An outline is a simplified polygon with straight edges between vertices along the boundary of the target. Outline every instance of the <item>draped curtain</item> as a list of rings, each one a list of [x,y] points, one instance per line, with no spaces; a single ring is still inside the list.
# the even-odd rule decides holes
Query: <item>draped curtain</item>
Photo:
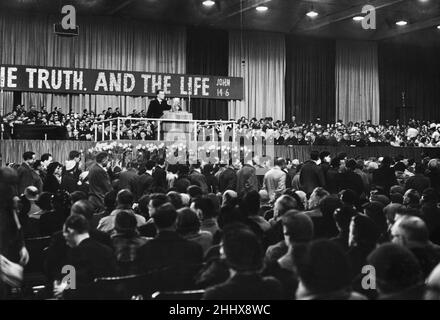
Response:
[[[115,18],[95,17],[79,17],[77,22],[80,27],[80,37],[68,38],[60,37],[53,34],[53,23],[57,21],[59,17],[24,14],[15,16],[0,15],[0,64],[25,64],[43,66],[110,69],[128,71],[186,73],[186,31],[184,27],[146,24],[142,22]],[[120,107],[122,112],[131,112],[133,108],[140,109],[148,107],[148,97],[130,97],[107,95],[71,95],[73,111],[79,111],[85,108],[99,112],[108,107]],[[50,106],[61,106],[66,113],[69,102],[69,95],[60,95],[41,93],[23,93],[22,103],[28,106],[32,104]]]
[[[187,67],[186,69],[188,74],[216,75],[223,76],[228,76],[228,32],[221,30],[214,30],[194,28],[187,29]],[[194,119],[223,120],[228,120],[228,104],[227,100],[209,99],[191,99],[191,109]]]
[[[285,111],[285,82],[286,62],[285,39],[284,35],[275,33],[249,32],[231,31],[229,34],[229,76],[244,77],[244,100],[240,101],[229,101],[229,117],[236,119],[243,116],[260,118],[263,117],[272,117],[275,119],[283,120]]]
[[[292,116],[295,116],[297,121],[304,122],[313,121],[318,117],[325,123],[334,122],[335,116],[335,41],[322,39],[308,39],[289,36],[286,39],[286,119],[290,120]]]
[[[393,43],[381,43],[379,46],[379,65],[380,75],[381,109],[380,115],[382,123],[388,120],[393,122],[398,118],[402,121],[408,121],[410,118],[439,121],[440,119],[440,48],[433,47],[429,48],[424,47],[404,45]]]
[[[377,44],[370,42],[344,41],[338,41],[336,45],[336,118],[345,122],[352,121],[361,121],[370,120],[374,123],[378,123],[380,110],[379,85],[378,57],[377,52]]]

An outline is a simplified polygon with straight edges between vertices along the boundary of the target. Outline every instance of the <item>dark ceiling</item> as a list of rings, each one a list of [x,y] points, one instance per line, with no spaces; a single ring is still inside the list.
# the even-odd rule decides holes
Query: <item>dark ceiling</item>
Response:
[[[111,16],[175,24],[226,29],[241,29],[270,31],[309,36],[337,38],[341,39],[382,40],[386,39],[423,44],[440,44],[440,30],[436,28],[440,23],[440,0],[216,0],[216,5],[210,8],[206,8],[201,4],[203,0],[0,0],[0,10],[52,13],[59,13],[62,5],[72,4],[76,7],[78,15],[92,15]],[[377,9],[377,30],[365,30],[361,27],[361,23],[352,20],[353,16],[360,13],[363,6],[368,3],[374,5]],[[269,9],[266,13],[256,12],[255,7],[260,4],[268,5]],[[319,12],[319,16],[313,19],[307,17],[306,14],[313,6],[314,10]],[[408,20],[409,24],[404,27],[398,27],[394,24],[398,18]]]

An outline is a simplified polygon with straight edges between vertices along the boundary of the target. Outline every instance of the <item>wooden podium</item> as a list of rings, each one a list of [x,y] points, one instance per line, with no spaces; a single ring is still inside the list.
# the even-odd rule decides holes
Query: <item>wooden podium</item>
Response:
[[[163,121],[162,128],[163,133],[167,133],[171,131],[178,132],[188,133],[190,129],[190,124],[186,122],[175,122],[171,121],[174,119],[179,120],[193,120],[193,114],[185,111],[172,112],[170,111],[164,111],[164,113],[162,117],[161,116],[161,120],[172,120],[170,121]]]

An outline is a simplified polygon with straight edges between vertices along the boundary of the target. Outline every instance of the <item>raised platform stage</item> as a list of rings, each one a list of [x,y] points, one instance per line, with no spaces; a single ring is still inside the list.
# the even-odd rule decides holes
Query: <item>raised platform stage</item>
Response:
[[[367,147],[363,148],[343,147],[309,146],[296,146],[292,147],[280,146],[275,146],[275,156],[293,159],[299,159],[301,162],[309,159],[310,151],[315,150],[323,151],[328,150],[333,156],[341,152],[345,152],[350,157],[361,156],[365,158],[371,157],[392,156],[402,155],[406,158],[413,158],[417,160],[421,160],[425,156],[440,158],[440,148],[415,148],[377,147]],[[1,165],[3,166],[9,162],[22,163],[22,154],[26,151],[31,151],[35,152],[38,158],[44,153],[52,153],[54,160],[64,163],[67,159],[68,155],[71,150],[86,151],[96,145],[96,142],[88,141],[51,140],[0,140]],[[163,141],[120,140],[119,142],[124,144],[129,143],[136,147],[137,145],[158,144],[163,143]]]

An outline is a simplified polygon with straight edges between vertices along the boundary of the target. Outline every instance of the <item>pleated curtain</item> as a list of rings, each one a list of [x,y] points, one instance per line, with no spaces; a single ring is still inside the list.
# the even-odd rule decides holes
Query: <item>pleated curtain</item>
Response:
[[[272,117],[283,121],[285,112],[285,83],[286,61],[285,38],[283,34],[260,32],[248,32],[230,31],[229,36],[229,76],[244,77],[244,98],[242,101],[236,100],[229,102],[229,117],[237,119],[243,116],[260,118],[265,117]]]
[[[151,25],[146,23],[118,18],[107,18],[103,17],[83,18],[79,17],[77,23],[80,28],[80,37],[68,38],[56,36],[53,32],[53,23],[57,22],[58,17],[37,15],[23,15],[13,16],[0,15],[0,64],[24,64],[42,66],[46,66],[86,68],[97,68],[113,70],[155,72],[186,73],[186,31],[184,27],[169,25]],[[134,109],[146,109],[148,105],[148,97],[130,97],[107,95],[71,95],[72,103],[72,110],[77,111],[87,109],[99,112],[108,107],[120,107],[123,112],[130,112]],[[41,93],[22,93],[22,103],[27,106],[34,104],[38,106],[45,105],[49,107],[60,106],[65,113],[69,104],[69,95],[61,95]]]
[[[363,121],[370,120],[374,123],[379,123],[380,111],[379,81],[378,58],[377,44],[372,42],[348,41],[338,41],[336,45],[336,69],[335,73],[336,81],[336,118],[345,122],[354,121]]]

